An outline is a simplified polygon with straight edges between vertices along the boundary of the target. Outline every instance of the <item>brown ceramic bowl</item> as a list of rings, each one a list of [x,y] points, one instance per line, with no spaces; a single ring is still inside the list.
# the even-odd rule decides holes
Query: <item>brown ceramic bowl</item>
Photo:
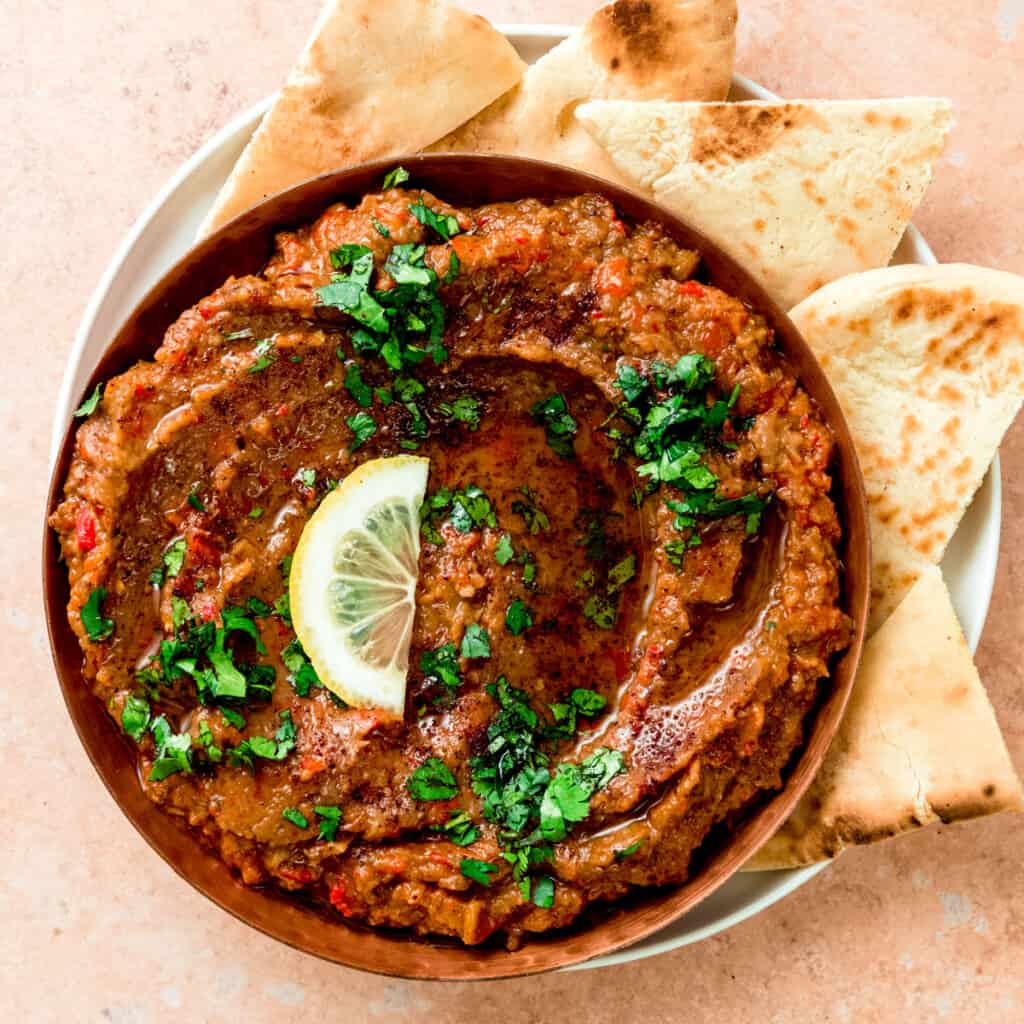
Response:
[[[804,387],[817,402],[838,439],[835,497],[844,527],[844,606],[855,622],[854,641],[838,661],[783,791],[753,810],[739,828],[706,851],[695,874],[682,886],[651,891],[606,907],[597,906],[570,930],[531,939],[515,953],[494,944],[471,948],[448,942],[420,940],[408,933],[355,927],[307,908],[269,888],[255,889],[242,885],[223,864],[145,796],[137,780],[134,750],[83,679],[81,649],[67,622],[68,583],[52,530],[45,530],[42,565],[48,629],[56,669],[71,718],[93,764],[122,811],[157,852],[188,882],[233,915],[290,946],[351,967],[405,978],[480,979],[518,976],[568,966],[631,945],[674,921],[724,883],[783,822],[814,775],[834,735],[849,695],[862,644],[869,596],[869,547],[864,486],[847,424],[821,368],[791,322],[736,262],[680,219],[646,199],[591,176],[546,163],[510,157],[439,155],[402,158],[415,183],[460,206],[528,197],[551,199],[592,191],[608,196],[628,221],[658,221],[680,244],[703,253],[702,277],[741,299],[767,318]],[[228,276],[258,272],[270,257],[275,230],[311,221],[334,201],[353,202],[378,188],[385,172],[400,161],[391,160],[326,174],[266,200],[193,248],[154,286],[110,344],[93,375],[91,386],[152,355],[176,316],[220,285]],[[49,490],[48,515],[58,503],[73,449],[76,423],[68,424]]]

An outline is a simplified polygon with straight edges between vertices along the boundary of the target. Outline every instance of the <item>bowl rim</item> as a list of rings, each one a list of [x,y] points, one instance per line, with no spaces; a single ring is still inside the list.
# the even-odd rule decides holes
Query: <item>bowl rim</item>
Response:
[[[270,888],[247,888],[190,833],[145,797],[127,757],[131,750],[110,715],[82,680],[80,647],[67,621],[67,572],[59,563],[56,538],[47,521],[60,501],[79,423],[73,418],[65,428],[48,487],[42,556],[44,607],[51,654],[67,710],[87,756],[120,809],[152,848],[187,882],[233,916],[292,947],[340,964],[392,977],[453,980],[519,977],[579,964],[636,943],[673,922],[724,883],[783,822],[812,779],[836,731],[849,697],[864,641],[870,586],[870,549],[864,481],[846,420],[824,372],[791,321],[739,263],[689,223],[649,198],[586,173],[537,160],[509,155],[430,154],[398,156],[325,173],[271,196],[195,244],[153,284],[104,350],[90,377],[86,393],[142,356],[151,356],[178,315],[225,280],[219,261],[244,258],[257,270],[265,264],[275,231],[314,219],[334,201],[352,201],[376,189],[385,172],[400,163],[426,188],[460,205],[500,198],[552,197],[594,192],[604,195],[630,220],[656,220],[682,244],[698,249],[713,282],[746,301],[768,321],[802,384],[817,402],[836,437],[835,488],[844,525],[845,607],[855,624],[851,644],[835,664],[824,697],[782,789],[758,808],[685,884],[641,900],[639,906],[608,905],[606,918],[576,931],[532,938],[518,951],[444,944],[405,933],[365,928],[313,914]],[[455,176],[462,182],[462,192],[454,197],[448,183]]]

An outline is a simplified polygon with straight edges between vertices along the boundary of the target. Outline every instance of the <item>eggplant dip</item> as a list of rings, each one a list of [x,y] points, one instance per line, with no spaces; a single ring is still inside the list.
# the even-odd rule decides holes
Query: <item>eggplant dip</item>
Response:
[[[687,879],[695,853],[713,829],[726,830],[783,781],[836,654],[850,642],[851,624],[841,606],[840,525],[830,496],[833,435],[774,343],[770,326],[737,299],[696,279],[701,254],[683,249],[655,224],[624,224],[609,201],[592,193],[549,203],[531,198],[464,210],[411,186],[401,169],[355,207],[332,206],[312,225],[281,234],[262,274],[232,279],[177,318],[154,355],[98,388],[84,404],[62,502],[52,517],[70,577],[69,620],[83,647],[84,678],[135,747],[144,791],[251,885],[273,884],[348,920],[480,942],[497,933],[513,948],[529,934],[568,926],[589,904]],[[403,711],[345,703],[298,640],[292,616],[291,560],[310,516],[355,469],[373,459],[412,454],[430,459],[422,507]]]

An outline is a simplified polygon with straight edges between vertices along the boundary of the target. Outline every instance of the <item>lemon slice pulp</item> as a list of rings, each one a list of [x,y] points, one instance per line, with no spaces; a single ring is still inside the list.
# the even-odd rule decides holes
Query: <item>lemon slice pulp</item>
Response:
[[[351,706],[383,708],[399,716],[403,713],[420,549],[419,512],[426,489],[429,460],[421,457],[402,456],[372,460],[360,466],[324,499],[303,530],[293,558],[289,581],[292,619],[299,640],[324,685]]]

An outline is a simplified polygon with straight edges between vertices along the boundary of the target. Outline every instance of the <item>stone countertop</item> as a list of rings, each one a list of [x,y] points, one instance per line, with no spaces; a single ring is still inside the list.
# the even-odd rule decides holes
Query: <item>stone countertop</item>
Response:
[[[479,985],[410,983],[367,976],[295,953],[231,919],[174,875],[124,820],[91,769],[64,712],[47,651],[37,573],[51,415],[70,339],[102,269],[138,213],[179,164],[229,118],[278,86],[308,31],[319,0],[214,0],[141,4],[127,0],[44,1],[0,5],[0,191],[4,208],[0,271],[7,290],[0,317],[8,352],[0,396],[0,504],[5,542],[0,548],[0,622],[8,674],[0,698],[4,761],[0,816],[7,837],[0,847],[0,1005],[5,1020],[141,1023],[187,1014],[189,1020],[282,1021],[301,1011],[323,1021],[519,1023],[569,1017],[593,1022],[713,1020],[764,1021],[1024,1020],[1024,887],[1021,882],[1024,817],[1005,816],[957,827],[941,827],[845,856],[802,889],[766,912],[701,944],[625,967]],[[1024,60],[1024,0],[742,0],[738,69],[787,97],[844,97],[940,93],[955,99],[959,121],[917,221],[941,259],[972,261],[1024,274],[1024,131],[1020,110]],[[1004,510],[1001,561],[989,618],[977,659],[1018,767],[1024,765],[1024,572],[1024,417],[1003,444]],[[587,0],[480,0],[477,9],[497,22],[580,22],[593,7]]]

